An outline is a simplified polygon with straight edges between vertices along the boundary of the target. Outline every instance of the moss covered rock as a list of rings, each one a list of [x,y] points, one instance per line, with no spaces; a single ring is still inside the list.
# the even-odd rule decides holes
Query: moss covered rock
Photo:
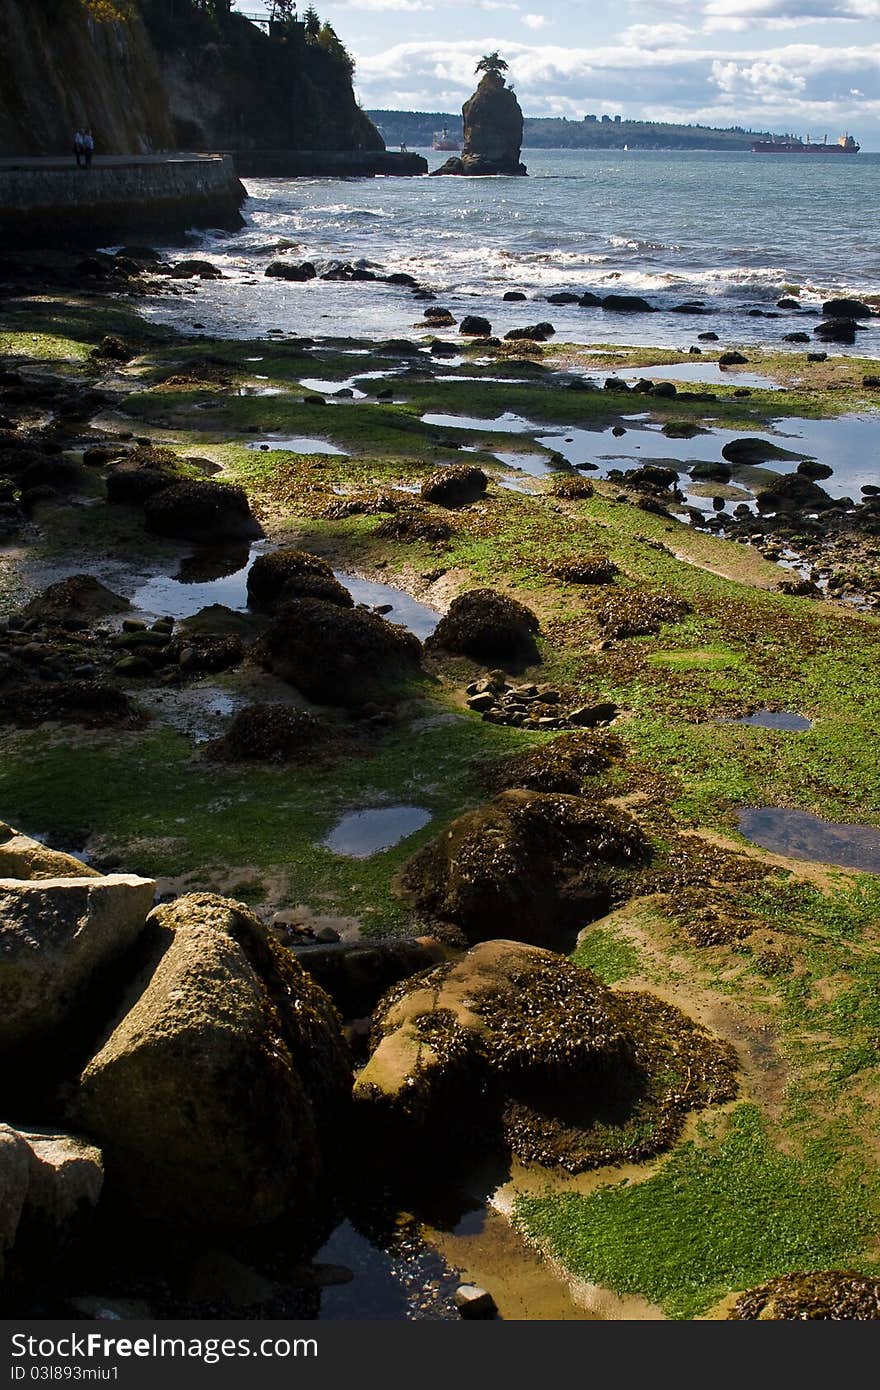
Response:
[[[863,1275],[855,1270],[832,1270],[803,1273],[791,1273],[773,1279],[741,1295],[727,1317],[733,1320],[880,1320],[880,1279]]]
[[[507,940],[493,940],[476,946],[457,962],[443,965],[392,988],[375,1009],[370,1058],[355,1084],[355,1099],[373,1137],[393,1163],[395,1153],[471,1165],[487,1152],[507,1151],[524,1161],[560,1166],[574,1172],[659,1151],[677,1135],[685,1111],[735,1094],[733,1055],[676,1010],[643,995],[615,994],[590,972],[551,952]]]
[[[431,474],[423,483],[421,489],[421,496],[425,501],[449,508],[457,508],[468,504],[476,500],[485,493],[488,485],[487,475],[478,466],[454,465]]]
[[[658,634],[663,623],[676,623],[692,611],[686,600],[674,599],[661,593],[644,589],[632,588],[618,590],[608,599],[599,612],[599,620],[606,635],[613,638],[622,638]]]
[[[297,549],[285,548],[258,556],[249,570],[247,583],[248,601],[254,607],[269,611],[283,600],[314,598],[343,607],[354,607],[354,602],[350,594],[336,578],[329,563],[319,557]]]
[[[256,704],[239,711],[234,717],[225,735],[208,746],[207,755],[214,760],[228,762],[265,762],[278,764],[309,759],[319,754],[325,754],[333,737],[332,729],[307,711],[281,704]]]
[[[618,738],[600,731],[583,730],[557,738],[543,745],[497,760],[485,767],[482,778],[483,785],[489,790],[495,792],[517,788],[547,793],[582,794],[592,779],[609,768],[613,760],[622,756],[623,746]]]
[[[419,673],[421,642],[405,629],[389,623],[375,613],[362,609],[347,609],[311,598],[281,605],[269,627],[262,644],[262,659],[265,665],[315,703],[353,707],[394,694],[395,683]]]
[[[237,485],[196,480],[182,480],[153,493],[144,502],[144,513],[148,529],[162,536],[202,542],[224,541],[232,539],[255,539],[262,535],[262,529],[253,516],[244,490]]]
[[[649,858],[648,842],[637,824],[622,812],[588,804],[574,796],[509,789],[485,805],[456,819],[440,837],[415,855],[403,869],[399,885],[405,897],[426,917],[457,926],[471,943],[501,936],[546,945],[562,945],[569,933],[606,912],[615,895],[623,893],[627,872]]]
[[[467,656],[479,661],[538,662],[540,658],[534,638],[539,629],[539,620],[531,610],[514,599],[490,589],[468,591],[456,598],[425,646]]]
[[[336,1011],[326,995],[242,905],[208,894],[191,894],[152,912],[148,925],[148,960],[104,1043],[83,1072],[73,1109],[79,1123],[104,1149],[108,1180],[148,1217],[195,1227],[244,1231],[288,1220],[294,1240],[311,1234],[319,1184],[350,1096],[350,1066]]]
[[[68,619],[86,622],[128,610],[131,606],[127,599],[113,592],[92,575],[79,574],[52,584],[30,601],[24,611],[26,617],[52,622],[63,622]]]

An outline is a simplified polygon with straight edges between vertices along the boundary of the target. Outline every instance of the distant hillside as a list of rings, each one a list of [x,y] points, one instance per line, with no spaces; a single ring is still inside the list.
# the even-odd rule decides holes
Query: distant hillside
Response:
[[[558,118],[535,118],[525,117],[524,148],[621,149],[625,143],[631,149],[679,149],[748,150],[753,140],[769,138],[769,133],[746,130],[740,127],[721,129],[699,126],[625,120],[607,117],[586,117],[581,121]],[[460,114],[438,112],[430,113],[372,110],[367,113],[377,126],[389,147],[405,143],[411,147],[431,146],[434,131],[447,127],[451,135],[462,138],[462,120]]]

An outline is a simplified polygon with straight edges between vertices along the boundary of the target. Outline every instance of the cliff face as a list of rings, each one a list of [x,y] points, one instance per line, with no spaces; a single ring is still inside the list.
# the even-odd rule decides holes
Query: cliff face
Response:
[[[452,158],[434,173],[465,175],[525,175],[527,170],[520,160],[523,135],[523,115],[516,96],[499,73],[489,71],[483,76],[474,94],[463,106],[464,144],[461,157]]]
[[[349,68],[335,55],[315,43],[307,43],[301,25],[288,26],[286,34],[268,35],[235,14],[205,41],[176,46],[173,35],[158,35],[160,65],[170,103],[177,145],[187,149],[263,150],[384,150],[383,138],[355,100]]]
[[[172,147],[173,135],[168,104],[153,49],[141,20],[136,16],[124,22],[97,22],[79,0],[0,0],[0,155],[69,153],[73,134],[80,125],[91,126],[98,154],[147,153]]]

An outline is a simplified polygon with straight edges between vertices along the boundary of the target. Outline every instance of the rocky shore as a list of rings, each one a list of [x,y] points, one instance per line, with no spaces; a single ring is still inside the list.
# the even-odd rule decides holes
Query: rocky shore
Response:
[[[457,322],[423,284],[391,273],[384,283],[413,304],[413,336],[392,341],[184,338],[139,315],[139,298],[197,288],[217,267],[132,246],[114,256],[9,258],[0,269],[8,320],[1,383],[0,808],[0,1286],[7,1307],[35,1314],[313,1316],[352,1284],[353,1314],[372,1305],[351,1232],[384,1253],[404,1317],[519,1316],[500,1286],[483,1289],[465,1259],[443,1259],[463,1212],[486,1205],[520,1249],[550,1256],[571,1317],[597,1315],[576,1291],[590,1285],[647,1317],[877,1317],[870,1251],[880,1205],[867,1120],[877,1107],[873,950],[879,879],[794,843],[770,853],[737,832],[742,807],[798,808],[869,832],[880,820],[880,793],[869,752],[877,705],[878,514],[873,483],[847,497],[833,446],[817,450],[809,425],[871,416],[876,368],[868,359],[740,353],[720,343],[697,390],[658,374],[710,354],[592,351],[558,342],[548,319],[497,339],[489,321]],[[282,246],[265,261],[267,278],[359,283],[357,265],[304,263]],[[759,711],[805,715],[806,732],[743,724]],[[835,305],[820,322],[868,322],[872,307]],[[771,379],[773,389],[735,384],[741,368]]]

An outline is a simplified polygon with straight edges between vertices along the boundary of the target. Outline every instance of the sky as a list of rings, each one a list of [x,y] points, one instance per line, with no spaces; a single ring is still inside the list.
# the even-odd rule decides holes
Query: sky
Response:
[[[854,133],[866,149],[880,149],[880,0],[610,0],[320,0],[315,9],[333,26],[356,60],[355,88],[364,107],[456,112],[473,89],[475,63],[482,54],[497,49],[510,63],[510,76],[526,115],[579,118],[588,113],[726,126],[735,125],[835,139],[846,130]],[[268,0],[236,0],[236,8],[253,15],[265,11]]]

